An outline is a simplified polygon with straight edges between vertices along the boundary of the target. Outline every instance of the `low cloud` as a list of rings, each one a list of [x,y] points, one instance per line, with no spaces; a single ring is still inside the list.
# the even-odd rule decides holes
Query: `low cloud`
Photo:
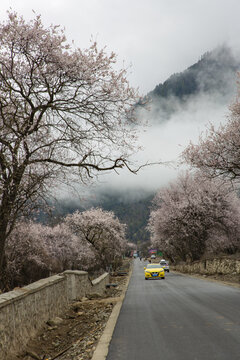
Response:
[[[95,202],[107,193],[113,193],[123,199],[123,201],[143,198],[150,194],[155,192],[160,188],[166,185],[177,177],[178,173],[184,169],[187,165],[180,165],[180,155],[190,142],[197,143],[200,134],[206,132],[208,126],[212,124],[217,127],[227,121],[227,117],[229,113],[229,106],[234,99],[237,91],[235,70],[229,65],[229,71],[216,71],[216,68],[208,68],[208,73],[200,73],[199,80],[199,92],[193,95],[180,99],[174,96],[170,96],[167,98],[153,98],[149,112],[145,109],[141,109],[138,114],[141,119],[148,121],[148,126],[140,131],[139,138],[139,143],[144,149],[131,158],[138,166],[147,163],[156,163],[156,165],[147,166],[142,168],[137,175],[132,174],[126,169],[122,169],[117,173],[112,172],[106,173],[101,173],[97,182],[90,187],[84,188],[84,197],[91,201]],[[204,89],[207,85],[212,91]],[[225,65],[228,70],[227,58]],[[220,63],[225,62],[221,59]],[[83,192],[81,187],[80,193]]]
[[[140,164],[147,162],[154,163],[160,162],[160,164],[146,167],[140,170],[137,175],[132,174],[125,170],[120,171],[119,175],[111,173],[100,177],[100,183],[95,188],[102,192],[105,188],[126,191],[133,190],[133,192],[146,190],[147,192],[154,191],[175,178],[182,167],[179,166],[179,157],[181,153],[189,143],[191,141],[196,143],[201,133],[206,131],[207,127],[210,123],[218,127],[220,123],[226,122],[230,100],[225,97],[220,97],[215,94],[211,95],[207,94],[200,94],[190,99],[181,109],[179,104],[179,110],[174,112],[169,119],[160,118],[158,124],[155,118],[151,120],[151,111],[147,115],[149,118],[149,125],[145,132],[141,132],[139,139],[139,143],[143,146],[144,150],[136,155],[134,159]],[[172,98],[171,101],[179,101]],[[146,116],[145,110],[142,116]]]

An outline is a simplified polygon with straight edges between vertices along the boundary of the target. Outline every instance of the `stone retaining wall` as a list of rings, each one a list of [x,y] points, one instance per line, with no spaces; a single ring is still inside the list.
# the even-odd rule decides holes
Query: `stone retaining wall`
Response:
[[[105,273],[97,279],[91,282],[88,277],[88,273],[84,271],[65,271],[64,273],[40,280],[29,285],[0,295],[0,360],[11,360],[11,354],[19,352],[26,344],[31,337],[33,337],[46,321],[59,315],[67,308],[70,302],[92,293],[97,293],[101,295],[105,292],[106,285],[109,281],[109,274]]]
[[[236,259],[224,258],[216,258],[214,259],[208,259],[200,261],[197,261],[189,264],[185,263],[183,264],[173,265],[170,267],[174,270],[179,271],[185,273],[193,273],[206,275],[223,274],[240,274],[240,260]]]

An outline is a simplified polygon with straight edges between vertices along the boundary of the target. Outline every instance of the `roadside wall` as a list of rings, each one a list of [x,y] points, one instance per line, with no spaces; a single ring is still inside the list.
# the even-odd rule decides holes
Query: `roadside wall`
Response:
[[[40,280],[29,285],[0,295],[0,360],[11,360],[11,354],[21,351],[31,337],[33,337],[46,321],[59,315],[65,310],[71,301],[79,299],[84,296],[93,293],[103,294],[105,290],[105,286],[109,281],[109,274],[105,273],[97,279],[91,282],[88,277],[88,273],[84,271],[65,271],[64,273]]]
[[[214,259],[208,259],[201,261],[197,261],[189,264],[187,263],[182,264],[174,265],[171,266],[172,269],[178,271],[185,273],[194,273],[206,275],[223,274],[240,274],[240,260],[236,259],[222,258],[216,258]]]

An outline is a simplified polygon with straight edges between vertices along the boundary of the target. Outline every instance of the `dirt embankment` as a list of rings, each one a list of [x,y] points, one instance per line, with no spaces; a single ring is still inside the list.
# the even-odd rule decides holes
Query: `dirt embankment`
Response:
[[[91,359],[99,339],[103,332],[106,324],[114,306],[119,299],[126,285],[130,272],[129,261],[123,268],[110,276],[109,286],[106,290],[105,294],[102,298],[97,294],[82,298],[70,305],[68,310],[59,317],[48,321],[34,339],[31,340],[21,354],[11,360],[68,360],[72,359],[83,360],[87,360]]]

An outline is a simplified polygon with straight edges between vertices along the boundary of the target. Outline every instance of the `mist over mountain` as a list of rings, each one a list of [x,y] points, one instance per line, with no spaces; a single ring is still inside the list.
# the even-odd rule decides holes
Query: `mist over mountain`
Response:
[[[213,50],[203,54],[197,62],[182,72],[171,75],[166,81],[157,85],[152,91],[147,94],[147,97],[150,101],[150,112],[148,116],[152,122],[162,122],[170,119],[173,114],[177,112],[183,111],[188,107],[189,103],[195,101],[199,97],[209,97],[214,98],[216,102],[228,104],[232,99],[236,90],[236,74],[240,67],[240,61],[228,45],[222,45]]]
[[[202,55],[198,61],[183,72],[171,75],[164,83],[158,85],[147,95],[151,100],[151,106],[150,111],[145,110],[143,105],[139,105],[137,110],[141,115],[149,118],[149,129],[142,141],[151,160],[154,154],[158,155],[165,160],[176,155],[179,150],[176,145],[180,143],[183,147],[198,134],[196,128],[202,129],[209,120],[217,126],[224,118],[228,106],[234,98],[236,93],[236,73],[240,68],[240,62],[229,47],[224,45]],[[153,169],[144,169],[145,172],[131,178],[125,172],[124,177],[108,174],[109,183],[104,187],[94,189],[89,196],[85,196],[84,200],[61,200],[56,209],[55,214],[60,217],[77,210],[81,211],[91,207],[101,207],[105,210],[113,211],[120,220],[128,225],[127,236],[128,240],[135,243],[149,240],[149,235],[146,229],[152,200],[156,189],[166,184],[168,170],[159,166],[159,170]],[[140,159],[145,162],[146,157]]]
[[[188,96],[193,95],[199,92],[216,92],[225,95],[227,95],[232,87],[232,82],[235,80],[236,72],[239,68],[239,61],[234,56],[231,49],[225,45],[217,48],[210,52],[208,52],[201,56],[200,60],[181,73],[174,74],[162,84],[157,85],[153,91],[148,94],[152,97],[162,97],[166,98],[170,96],[175,96],[186,101]]]

